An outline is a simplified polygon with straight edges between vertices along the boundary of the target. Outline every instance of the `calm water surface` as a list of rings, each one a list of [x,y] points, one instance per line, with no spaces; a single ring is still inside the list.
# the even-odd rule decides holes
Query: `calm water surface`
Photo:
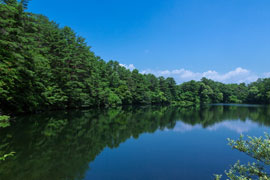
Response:
[[[217,105],[198,110],[188,110],[172,107],[149,107],[113,109],[101,111],[94,110],[50,113],[17,118],[11,127],[0,129],[0,154],[16,151],[16,155],[0,163],[0,180],[138,180],[165,180],[202,180],[213,179],[213,174],[222,173],[239,159],[244,163],[250,160],[247,156],[230,148],[227,144],[226,138],[238,138],[240,134],[260,136],[265,132],[269,132],[270,120],[270,108],[262,106],[242,106]]]

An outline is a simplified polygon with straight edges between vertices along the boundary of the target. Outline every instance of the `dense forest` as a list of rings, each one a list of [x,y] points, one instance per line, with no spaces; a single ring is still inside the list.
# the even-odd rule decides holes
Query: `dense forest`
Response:
[[[106,62],[91,51],[84,38],[78,35],[69,27],[61,27],[56,23],[49,20],[46,16],[26,12],[28,1],[24,0],[18,2],[15,0],[0,0],[0,108],[3,113],[18,113],[35,112],[53,109],[68,109],[92,107],[107,107],[120,105],[137,104],[173,104],[186,107],[189,106],[198,106],[211,103],[245,103],[270,104],[270,79],[262,79],[250,84],[225,84],[204,78],[200,81],[193,81],[187,82],[177,85],[173,78],[156,77],[152,74],[142,74],[136,69],[131,71],[122,66],[116,61],[110,61]]]

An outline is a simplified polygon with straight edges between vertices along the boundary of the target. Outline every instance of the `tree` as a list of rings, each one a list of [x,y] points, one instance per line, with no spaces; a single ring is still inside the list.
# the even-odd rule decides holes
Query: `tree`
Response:
[[[200,102],[203,106],[204,105],[211,103],[211,97],[213,94],[214,93],[211,87],[207,85],[206,85],[203,83],[201,83],[200,86],[199,94],[200,98]]]
[[[9,121],[10,117],[5,115],[0,115],[0,128],[4,128],[10,126],[10,125]],[[3,154],[0,150],[0,162],[6,160],[6,158],[13,156],[14,156],[15,152],[11,152],[6,154]]]
[[[69,27],[61,27],[56,23],[44,16],[26,12],[26,10],[29,0],[0,0],[0,111],[7,113],[32,113],[47,110],[80,108],[93,107],[107,107],[126,104],[172,104],[185,107],[205,105],[211,103],[246,103],[270,104],[270,78],[263,79],[259,79],[255,82],[248,85],[243,83],[239,84],[225,84],[204,78],[199,81],[190,81],[177,85],[173,78],[156,77],[152,74],[143,74],[136,70],[131,71],[122,66],[116,61],[111,60],[107,62],[95,55],[87,44],[84,38],[78,35]]]
[[[248,136],[248,139],[244,139],[244,136],[240,135],[240,139],[236,140],[234,140],[228,139],[229,143],[229,145],[233,148],[245,153],[256,160],[256,162],[250,163],[246,165],[241,165],[239,160],[235,165],[233,165],[229,171],[225,171],[225,173],[230,180],[256,180],[254,179],[261,180],[270,180],[270,174],[266,171],[269,169],[270,163],[270,138],[269,134],[265,133],[265,138],[261,137],[257,138],[258,137],[252,137]],[[217,180],[221,179],[222,175],[216,175]]]

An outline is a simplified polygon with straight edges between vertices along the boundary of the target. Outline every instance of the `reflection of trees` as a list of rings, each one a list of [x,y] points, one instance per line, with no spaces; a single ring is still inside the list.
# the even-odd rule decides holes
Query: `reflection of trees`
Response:
[[[135,110],[126,110],[116,109],[96,112],[92,111],[88,111],[37,115],[29,117],[18,118],[15,125],[0,132],[1,142],[1,149],[6,151],[11,149],[16,152],[15,157],[4,162],[0,166],[0,179],[25,180],[43,180],[48,179],[52,180],[65,179],[82,179],[88,167],[89,162],[93,161],[98,154],[106,147],[114,148],[131,137],[137,138],[141,134],[145,132],[153,132],[160,128],[173,127],[175,122],[170,122],[171,118],[165,118],[167,110],[163,109],[154,110],[150,108],[144,108]]]
[[[234,106],[211,106],[205,109],[197,110],[183,109],[171,107],[154,107],[136,108],[114,109],[106,111],[85,111],[61,112],[39,115],[35,115],[28,117],[17,118],[15,125],[0,131],[0,151],[8,152],[15,151],[15,156],[4,162],[0,166],[0,179],[25,180],[43,180],[47,179],[54,180],[63,179],[68,180],[83,179],[84,175],[88,168],[88,164],[106,147],[115,148],[121,143],[132,137],[137,138],[143,133],[147,132],[152,133],[159,129],[174,128],[176,121],[180,120],[190,125],[201,124],[204,128],[222,121],[239,119],[244,120],[249,119],[265,125],[270,125],[269,114],[270,116],[269,108],[240,107]]]
[[[180,110],[179,118],[184,122],[191,125],[200,124],[205,128],[226,120],[239,120],[243,121],[250,120],[261,124],[266,126],[270,126],[270,108],[268,107],[260,106],[262,107],[258,107],[232,106],[209,106],[209,107],[198,110]]]

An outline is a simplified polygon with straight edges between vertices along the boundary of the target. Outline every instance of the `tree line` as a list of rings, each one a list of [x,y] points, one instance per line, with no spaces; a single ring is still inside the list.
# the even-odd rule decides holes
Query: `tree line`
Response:
[[[0,108],[3,113],[17,113],[36,112],[51,109],[69,109],[91,107],[106,107],[133,104],[173,104],[186,107],[191,106],[198,106],[213,103],[246,103],[269,104],[270,100],[270,79],[261,79],[248,85],[243,83],[239,84],[225,84],[204,78],[200,81],[193,81],[187,82],[177,85],[173,78],[156,77],[152,74],[142,74],[136,69],[132,71],[125,68],[116,61],[110,61],[106,62],[91,51],[84,38],[78,35],[69,27],[61,27],[53,21],[42,15],[26,12],[28,1],[24,0],[19,2],[15,0],[0,0]]]

